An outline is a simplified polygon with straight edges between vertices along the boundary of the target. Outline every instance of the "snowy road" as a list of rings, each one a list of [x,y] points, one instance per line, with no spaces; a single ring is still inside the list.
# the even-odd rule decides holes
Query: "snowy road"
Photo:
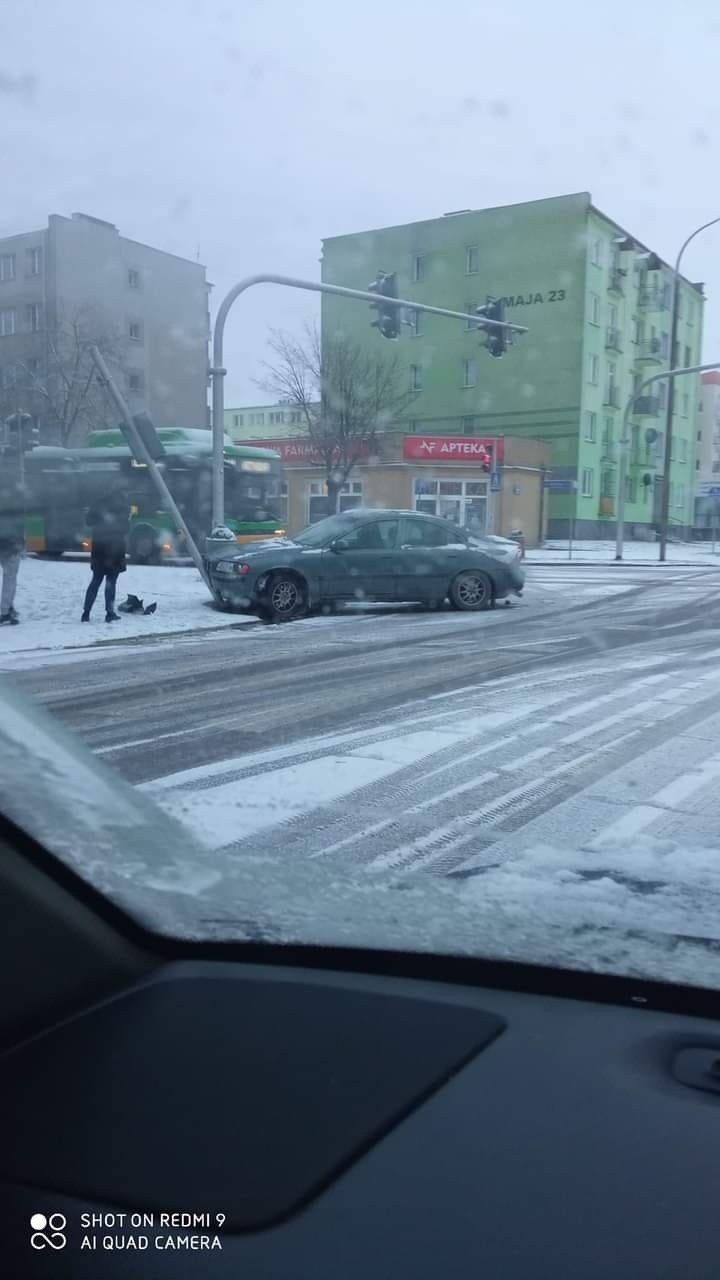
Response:
[[[106,759],[192,829],[206,849],[240,856],[278,854],[318,867],[406,876],[419,872],[465,877],[520,875],[531,850],[533,875],[569,874],[580,856],[584,872],[607,872],[606,842],[718,847],[720,807],[715,799],[720,778],[720,576],[717,571],[553,566],[533,569],[527,596],[517,607],[476,615],[389,612],[311,620],[280,629],[242,622],[238,630],[175,638],[172,642],[105,650],[103,660],[88,663],[81,656],[17,673],[18,684],[32,691]]]

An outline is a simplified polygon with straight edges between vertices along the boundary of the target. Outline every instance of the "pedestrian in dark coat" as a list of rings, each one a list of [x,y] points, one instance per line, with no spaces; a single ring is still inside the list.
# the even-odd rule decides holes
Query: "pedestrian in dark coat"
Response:
[[[87,512],[87,523],[91,532],[91,561],[92,579],[87,589],[82,616],[82,622],[89,622],[91,609],[104,579],[105,586],[106,623],[121,620],[115,610],[115,601],[117,578],[126,569],[126,541],[129,525],[129,504],[126,496],[120,489],[112,491]]]
[[[16,625],[20,620],[14,605],[19,566],[25,545],[24,520],[24,491],[21,483],[16,459],[0,458],[0,570],[2,574],[2,587],[0,593],[0,624]]]

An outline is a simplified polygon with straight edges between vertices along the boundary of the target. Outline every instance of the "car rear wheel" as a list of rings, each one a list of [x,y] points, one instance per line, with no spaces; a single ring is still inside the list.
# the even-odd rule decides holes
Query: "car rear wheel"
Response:
[[[450,601],[455,609],[463,611],[475,611],[487,609],[492,607],[494,594],[492,581],[488,575],[478,570],[468,570],[461,573],[454,579],[450,589]]]
[[[307,611],[307,594],[303,582],[292,574],[278,573],[271,577],[263,593],[262,604],[262,613],[267,619],[277,623],[295,620],[305,615]]]

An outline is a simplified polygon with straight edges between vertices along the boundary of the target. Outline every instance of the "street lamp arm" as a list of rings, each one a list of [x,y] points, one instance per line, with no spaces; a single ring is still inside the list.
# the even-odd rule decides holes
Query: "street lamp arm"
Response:
[[[694,230],[686,239],[682,245],[678,253],[675,264],[675,270],[676,278],[679,273],[681,261],[685,251],[692,240],[699,234],[706,229],[720,222],[720,215],[703,224]]]

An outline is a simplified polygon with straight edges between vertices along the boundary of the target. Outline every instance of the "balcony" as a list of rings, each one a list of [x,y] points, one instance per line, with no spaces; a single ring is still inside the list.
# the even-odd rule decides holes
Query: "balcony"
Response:
[[[609,292],[619,295],[624,294],[626,270],[621,268],[611,268],[609,274],[607,287]]]
[[[605,389],[602,405],[618,409],[621,405],[620,390],[618,386],[614,383],[609,383]]]
[[[663,353],[662,348],[662,343],[659,338],[655,337],[648,340],[642,341],[637,344],[637,353],[636,358],[637,362],[661,364],[666,358]]]
[[[620,329],[613,327],[608,327],[606,331],[605,340],[605,348],[618,353],[622,352],[622,337]]]
[[[668,309],[668,298],[665,290],[656,286],[650,286],[648,287],[641,287],[638,292],[638,306],[642,309],[648,311],[664,311]]]
[[[633,408],[633,416],[657,417],[659,413],[660,407],[659,397],[645,395],[636,398]]]

